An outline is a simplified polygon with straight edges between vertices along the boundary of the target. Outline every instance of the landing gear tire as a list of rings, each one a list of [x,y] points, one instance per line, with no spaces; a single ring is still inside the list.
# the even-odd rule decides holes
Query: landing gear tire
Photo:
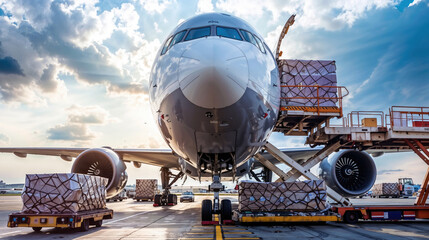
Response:
[[[359,215],[358,212],[354,211],[348,211],[344,214],[343,219],[343,221],[350,224],[355,224],[357,223],[359,219]]]
[[[203,200],[202,203],[202,213],[201,218],[202,216],[202,221],[212,221],[212,201],[210,200]]]
[[[225,199],[221,201],[221,224],[223,224],[225,220],[232,220],[232,210],[231,201],[229,199]]]
[[[158,194],[156,194],[154,198],[154,206],[156,203],[159,207],[161,204],[161,199],[162,195]]]
[[[177,205],[177,195],[173,194],[169,194],[167,197],[167,203],[170,204],[172,203],[173,205]]]

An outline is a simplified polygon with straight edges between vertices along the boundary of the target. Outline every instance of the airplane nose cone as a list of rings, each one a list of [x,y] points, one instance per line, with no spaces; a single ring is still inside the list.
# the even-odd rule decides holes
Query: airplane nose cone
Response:
[[[241,50],[227,39],[213,38],[195,40],[192,47],[189,47],[183,54],[180,60],[179,67],[179,84],[182,91],[188,100],[198,106],[206,108],[221,108],[229,106],[238,101],[243,95],[246,89],[249,80],[247,59]]]

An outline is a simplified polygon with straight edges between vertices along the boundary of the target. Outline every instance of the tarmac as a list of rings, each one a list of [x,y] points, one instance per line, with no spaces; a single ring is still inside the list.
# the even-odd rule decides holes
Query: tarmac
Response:
[[[180,203],[176,206],[166,207],[153,207],[151,202],[137,202],[130,199],[119,202],[113,202],[107,203],[107,207],[114,210],[114,219],[103,221],[103,226],[99,228],[93,227],[87,232],[82,232],[75,230],[47,228],[38,233],[34,232],[31,228],[7,228],[8,214],[21,210],[22,204],[19,196],[0,196],[0,239],[101,239],[105,240],[112,239],[180,239],[184,240],[223,239],[236,240],[243,239],[357,239],[361,240],[368,239],[429,239],[429,221],[415,221],[381,222],[363,221],[355,225],[339,223],[264,225],[206,226],[200,226],[200,216],[201,200],[210,198],[206,196],[197,196],[195,202],[187,203]],[[353,199],[352,202],[357,205],[378,204],[413,204],[415,199],[375,199],[366,198],[362,199]],[[233,202],[233,207],[237,207],[237,197],[229,197]]]

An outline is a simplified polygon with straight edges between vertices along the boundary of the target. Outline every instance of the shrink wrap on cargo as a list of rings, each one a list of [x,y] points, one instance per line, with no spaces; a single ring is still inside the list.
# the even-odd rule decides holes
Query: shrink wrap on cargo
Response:
[[[281,85],[287,85],[292,87],[281,87],[281,97],[287,98],[289,99],[282,99],[281,106],[316,106],[335,107],[337,102],[337,88],[321,87],[302,87],[305,86],[337,86],[336,71],[335,61],[319,60],[297,60],[281,59],[279,65],[281,81]]]
[[[53,174],[26,174],[25,186],[22,193],[23,208],[23,212],[32,213],[73,213],[77,212],[98,209],[106,208],[106,186],[108,182],[107,178],[96,176],[72,173],[57,173]]]
[[[238,209],[240,212],[247,211],[257,212],[276,211],[319,211],[325,209],[326,205],[326,186],[324,180],[307,180],[309,181],[286,182],[250,182],[242,181],[239,185],[239,205]]]
[[[157,189],[157,183],[158,185],[157,179],[136,179],[136,193],[135,198],[138,199],[154,199],[155,194]]]
[[[399,185],[398,183],[377,183],[379,184],[374,184],[372,191],[372,195],[377,196],[400,196]]]

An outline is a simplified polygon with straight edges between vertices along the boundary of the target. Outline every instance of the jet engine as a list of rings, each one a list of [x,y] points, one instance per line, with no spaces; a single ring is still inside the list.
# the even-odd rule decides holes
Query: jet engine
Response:
[[[79,173],[99,176],[103,177],[108,178],[108,183],[106,189],[106,197],[109,198],[114,196],[124,189],[128,178],[126,171],[126,166],[123,161],[121,161],[118,155],[112,150],[108,148],[92,148],[86,150],[79,155],[74,162],[72,168],[71,173]]]
[[[327,186],[328,186],[340,194],[346,197],[357,196],[361,195],[369,191],[375,182],[377,173],[375,164],[371,156],[367,152],[352,150],[344,150],[331,155],[328,158],[324,159],[320,165],[319,176],[326,181]]]

